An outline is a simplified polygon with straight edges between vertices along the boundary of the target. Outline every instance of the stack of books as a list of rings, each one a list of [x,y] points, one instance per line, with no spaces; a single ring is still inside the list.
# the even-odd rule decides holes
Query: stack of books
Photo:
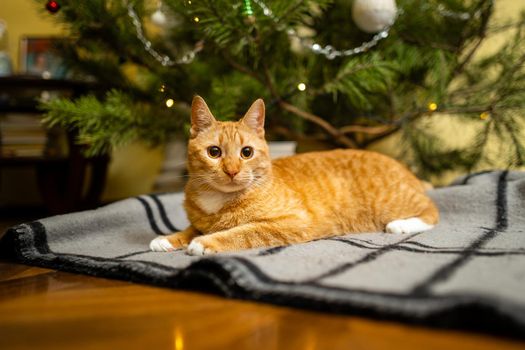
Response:
[[[36,157],[43,156],[45,152],[47,140],[47,135],[45,126],[41,124],[41,119],[37,116],[33,115],[17,114],[7,114],[0,116],[0,157]]]

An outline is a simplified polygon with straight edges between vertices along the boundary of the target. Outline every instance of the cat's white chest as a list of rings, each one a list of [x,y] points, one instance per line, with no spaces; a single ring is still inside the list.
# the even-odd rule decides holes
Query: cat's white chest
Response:
[[[218,192],[203,192],[198,195],[195,199],[197,206],[207,214],[212,214],[216,213],[232,198],[231,194]]]

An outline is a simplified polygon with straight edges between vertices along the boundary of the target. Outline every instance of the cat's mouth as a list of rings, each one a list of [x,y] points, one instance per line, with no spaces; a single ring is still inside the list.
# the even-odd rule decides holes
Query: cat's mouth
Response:
[[[248,187],[251,183],[251,179],[241,178],[233,177],[235,178],[226,177],[228,178],[222,178],[218,181],[212,182],[212,186],[219,190],[223,192],[233,192],[240,191]]]
[[[249,186],[246,184],[239,184],[234,182],[236,181],[231,181],[230,183],[224,184],[219,184],[217,183],[213,184],[213,187],[220,191],[229,193],[234,192],[240,191],[244,189]]]

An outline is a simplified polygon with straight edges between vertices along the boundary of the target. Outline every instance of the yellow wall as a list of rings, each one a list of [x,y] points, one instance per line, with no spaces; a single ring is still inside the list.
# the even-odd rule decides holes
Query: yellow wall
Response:
[[[114,151],[108,174],[107,183],[103,196],[103,200],[108,201],[146,193],[152,191],[154,180],[160,168],[163,156],[162,149],[149,149],[139,144],[133,144]],[[18,69],[19,53],[19,41],[24,36],[46,36],[65,35],[65,29],[58,25],[51,14],[33,0],[1,0],[0,5],[0,18],[6,21],[9,38],[9,52],[14,65],[15,73]]]
[[[41,9],[35,1],[31,0],[10,0],[6,1],[2,1],[0,8],[0,18],[7,22],[9,39],[9,50],[14,66],[15,71],[19,69],[19,45],[20,39],[24,36],[47,36],[62,35],[65,31],[53,21],[51,14]]]

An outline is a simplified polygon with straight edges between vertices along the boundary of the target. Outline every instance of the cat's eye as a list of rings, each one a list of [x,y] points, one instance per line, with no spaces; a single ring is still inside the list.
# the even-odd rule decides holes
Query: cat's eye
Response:
[[[254,153],[254,151],[252,147],[248,146],[244,147],[243,147],[241,151],[241,157],[245,159],[248,159],[252,157]]]
[[[209,157],[212,158],[216,158],[220,157],[222,153],[221,149],[217,146],[211,146],[207,148],[207,152]]]

